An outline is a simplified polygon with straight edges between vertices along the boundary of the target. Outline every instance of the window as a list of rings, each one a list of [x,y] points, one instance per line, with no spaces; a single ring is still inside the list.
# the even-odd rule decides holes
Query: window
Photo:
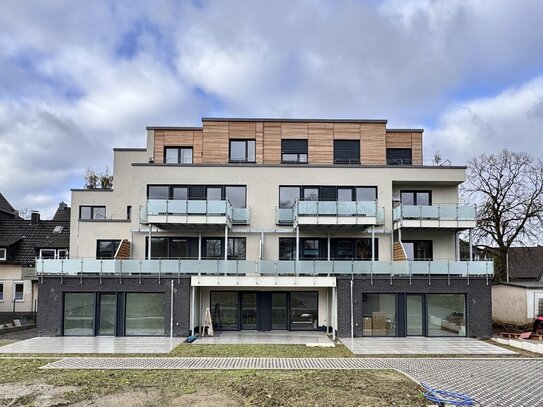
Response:
[[[352,201],[353,199],[353,192],[352,188],[343,188],[339,187],[337,191],[337,200],[338,202],[347,201]]]
[[[15,301],[19,301],[20,302],[24,301],[24,283],[22,282],[14,282],[14,297],[13,297]]]
[[[163,336],[165,329],[165,299],[163,293],[126,293],[125,307],[126,311],[125,318],[125,336]]]
[[[396,294],[376,294],[362,293],[362,322],[363,336],[396,336],[396,331],[397,327],[396,320]]]
[[[164,157],[164,163],[189,164],[193,163],[193,151],[192,147],[166,147]]]
[[[198,247],[197,243],[198,239],[196,238],[174,237],[151,237],[151,258],[159,258],[182,259],[196,258]],[[146,239],[146,259],[148,254],[148,239]]]
[[[304,187],[303,190],[303,200],[306,201],[318,201],[319,199],[319,188],[317,187]]]
[[[5,260],[7,260],[7,249],[5,248],[0,248],[0,261]]]
[[[121,240],[97,240],[97,246],[96,259],[110,259],[114,258],[116,252],[120,244]]]
[[[68,258],[68,250],[66,249],[40,249],[39,252],[39,257],[42,259],[64,259]]]
[[[360,140],[334,140],[334,163],[347,164],[360,164]]]
[[[222,257],[222,239],[218,238],[208,238],[203,241],[204,247],[204,257],[208,259],[217,259]]]
[[[281,143],[282,163],[308,163],[308,141],[305,139],[282,139]]]
[[[255,155],[256,148],[256,144],[255,140],[230,140],[230,162],[247,162],[252,163],[256,162],[256,153]]]
[[[318,292],[290,292],[290,330],[316,330],[318,327]]]
[[[172,196],[171,196],[173,200],[187,200],[188,198],[188,188],[186,187],[175,186],[173,187],[172,188]]]
[[[466,336],[465,300],[465,294],[427,294],[427,308],[428,336]]]
[[[377,200],[377,188],[375,187],[356,187],[356,201],[373,201]]]
[[[365,260],[367,261],[372,259],[372,255],[371,238],[356,238],[354,239],[344,238],[342,239],[331,239],[331,258],[334,260]],[[374,238],[374,260],[378,260],[378,238]]]
[[[412,165],[412,150],[409,148],[387,148],[386,151],[387,161],[387,165]]]
[[[0,302],[3,302],[4,300],[4,284],[3,282],[4,281],[0,282]]]
[[[214,329],[219,330],[237,330],[238,328],[239,315],[238,300],[238,292],[216,291],[212,291],[210,294],[210,304]]]
[[[296,242],[294,238],[279,238],[279,260],[295,260]]]
[[[246,258],[246,238],[228,238],[228,259],[232,259],[245,260]]]
[[[426,260],[433,260],[433,246],[431,240],[421,240],[417,241],[402,241],[408,260],[413,260],[417,261]]]
[[[169,186],[165,185],[149,185],[148,188],[148,199],[168,199],[169,197]]]
[[[64,293],[64,309],[63,332],[64,335],[79,336],[92,336],[94,333],[94,315],[95,307],[94,303],[95,297],[94,293]]]
[[[295,204],[296,200],[300,198],[300,187],[279,187],[279,208],[293,208]]]
[[[431,197],[431,191],[401,191],[401,203],[404,205],[431,205],[432,200]]]
[[[127,206],[126,216],[127,220],[131,220],[131,218],[132,206]]]
[[[88,220],[101,220],[106,219],[106,206],[79,206],[79,219]]]
[[[209,201],[220,201],[222,198],[222,188],[220,187],[207,187],[206,199]]]
[[[234,208],[246,208],[246,186],[225,186],[225,196],[226,198]]]
[[[303,242],[303,246],[302,244],[303,250],[302,255],[304,259],[315,259],[319,258],[319,240],[315,239],[304,239]]]

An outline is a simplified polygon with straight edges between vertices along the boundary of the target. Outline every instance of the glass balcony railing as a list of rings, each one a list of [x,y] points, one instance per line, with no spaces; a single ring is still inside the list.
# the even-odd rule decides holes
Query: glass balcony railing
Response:
[[[493,261],[463,261],[443,260],[421,261],[388,261],[302,260],[298,261],[278,260],[230,260],[216,259],[210,260],[180,259],[89,259],[84,259],[37,259],[35,264],[37,276],[49,275],[54,276],[99,275],[103,274],[132,276],[161,274],[184,275],[243,276],[256,273],[263,276],[330,276],[353,275],[389,275],[400,276],[431,275],[470,276],[493,276]]]
[[[327,218],[326,219],[343,217],[362,218],[376,218],[376,224],[382,224],[384,221],[384,208],[379,208],[376,201],[308,201],[298,200],[293,208],[276,208],[276,224],[293,224],[295,220],[303,222],[302,218],[306,217]]]
[[[457,221],[476,221],[476,205],[445,204],[425,205],[404,205],[402,204],[393,209],[393,221],[404,220],[440,220],[444,221],[448,220]]]
[[[146,206],[142,207],[140,211],[140,221],[145,223],[154,220],[153,218],[161,218],[157,221],[179,223],[185,223],[178,218],[171,217],[188,216],[225,217],[228,223],[243,224],[248,224],[250,217],[250,208],[233,208],[228,200],[173,200],[149,199]]]

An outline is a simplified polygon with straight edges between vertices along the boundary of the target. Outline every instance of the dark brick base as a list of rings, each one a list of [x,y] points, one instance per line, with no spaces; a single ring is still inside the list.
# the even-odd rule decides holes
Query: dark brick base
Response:
[[[63,308],[63,293],[68,292],[95,292],[120,293],[129,292],[164,293],[165,302],[164,307],[165,324],[164,328],[166,337],[170,335],[171,284],[172,280],[174,284],[173,336],[186,336],[189,332],[190,298],[190,278],[161,278],[160,282],[157,278],[135,278],[123,277],[121,281],[119,278],[93,278],[86,277],[81,280],[79,277],[66,277],[62,279],[55,277],[47,277],[38,283],[39,290],[38,303],[38,336],[62,336]]]
[[[485,278],[470,278],[469,285],[467,278],[451,278],[449,283],[447,277],[442,278],[432,277],[430,284],[428,278],[414,278],[410,280],[406,278],[373,278],[373,283],[369,277],[355,277],[353,281],[354,325],[354,337],[362,337],[362,293],[429,293],[466,294],[467,310],[467,333],[468,337],[487,338],[491,337],[491,287]],[[343,337],[350,336],[351,324],[351,311],[350,278],[337,278],[338,316],[338,336]]]

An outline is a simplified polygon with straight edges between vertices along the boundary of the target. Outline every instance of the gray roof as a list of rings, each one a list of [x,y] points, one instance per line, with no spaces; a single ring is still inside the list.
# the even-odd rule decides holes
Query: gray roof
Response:
[[[17,217],[17,212],[9,202],[3,195],[0,191],[0,213],[2,213],[6,215],[8,215],[9,218],[13,218]],[[2,217],[0,218],[6,218],[4,217],[6,216]]]
[[[534,289],[543,288],[543,282],[533,281],[526,281],[522,282],[518,281],[520,282],[508,282],[510,283],[505,282],[497,283],[493,285],[504,285],[517,287],[530,289]]]
[[[33,225],[31,220],[15,219],[2,219],[0,222],[0,247],[7,248],[8,255],[6,261],[1,261],[0,264],[21,264],[32,265],[35,259],[39,254],[39,249],[69,249],[69,235],[70,225],[69,221],[45,220],[41,220]]]

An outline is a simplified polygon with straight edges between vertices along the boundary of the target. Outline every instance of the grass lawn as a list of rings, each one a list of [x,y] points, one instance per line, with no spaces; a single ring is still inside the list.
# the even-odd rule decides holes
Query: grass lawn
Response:
[[[333,371],[255,371],[251,370],[233,371],[147,371],[47,370],[39,369],[48,360],[32,360],[2,359],[0,363],[0,405],[64,405],[92,399],[93,405],[128,405],[132,404],[153,406],[178,405],[205,401],[206,405],[221,406],[237,406],[241,405],[260,406],[370,406],[374,407],[395,405],[408,406],[426,406],[427,404],[420,394],[418,386],[405,376],[397,372],[388,370]]]

